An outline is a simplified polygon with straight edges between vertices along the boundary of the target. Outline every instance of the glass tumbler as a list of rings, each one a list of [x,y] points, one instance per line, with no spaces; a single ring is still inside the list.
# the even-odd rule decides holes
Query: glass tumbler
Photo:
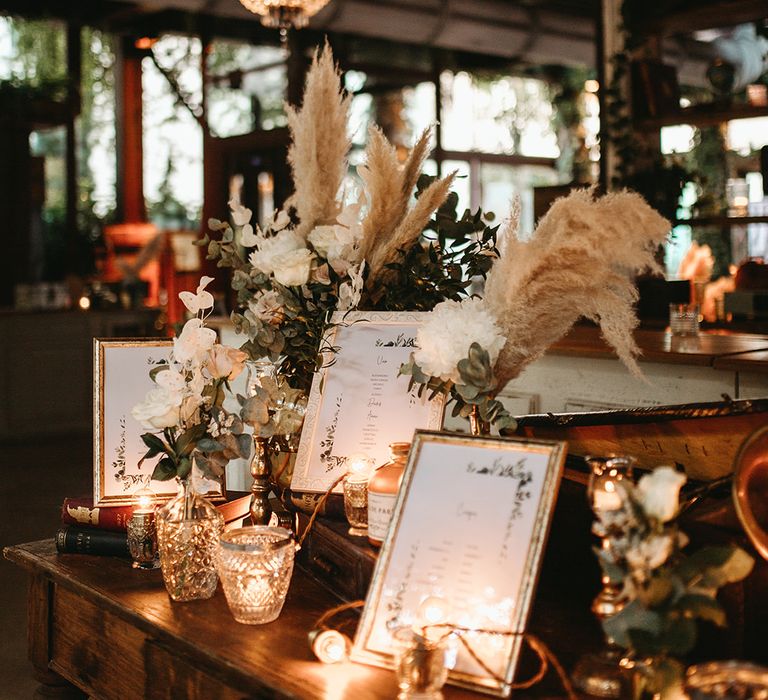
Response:
[[[699,308],[697,304],[682,304],[670,304],[669,308],[670,318],[670,328],[672,336],[698,336],[699,332]]]
[[[254,526],[229,531],[221,535],[217,557],[217,569],[230,610],[237,621],[244,624],[262,624],[274,621],[281,612],[289,586],[293,569],[295,546],[290,531],[280,527]]]

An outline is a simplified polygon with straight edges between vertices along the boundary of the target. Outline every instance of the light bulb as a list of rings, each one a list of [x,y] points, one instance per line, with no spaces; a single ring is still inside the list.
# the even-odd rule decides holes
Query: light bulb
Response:
[[[436,625],[444,623],[448,617],[450,607],[448,603],[444,598],[437,596],[429,596],[422,601],[418,609],[417,615],[422,626]]]
[[[368,477],[371,469],[371,461],[367,454],[361,452],[357,453],[354,453],[348,457],[347,462],[348,467],[347,470],[348,475],[356,480],[359,479],[361,480]]]
[[[134,493],[134,504],[135,502],[134,512],[139,513],[147,513],[152,511],[155,503],[155,495],[149,488],[143,488]]]
[[[338,663],[347,659],[351,645],[351,640],[345,635],[333,629],[326,630],[313,630],[309,636],[310,644],[313,652],[321,662],[328,664]]]

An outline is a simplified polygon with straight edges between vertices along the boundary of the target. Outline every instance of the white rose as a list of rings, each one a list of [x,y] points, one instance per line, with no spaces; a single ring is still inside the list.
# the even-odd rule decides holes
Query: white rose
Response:
[[[294,231],[284,231],[273,237],[258,236],[256,245],[257,249],[250,253],[249,261],[252,266],[266,274],[272,274],[276,267],[275,258],[290,252],[302,249],[306,250],[305,243],[301,236]]]
[[[211,329],[205,328],[201,319],[193,318],[186,322],[180,335],[174,339],[173,358],[183,364],[190,362],[201,363],[205,355],[216,341],[216,333]]]
[[[308,281],[314,256],[307,248],[301,248],[278,255],[273,258],[274,268],[274,277],[280,283],[286,286],[299,286],[304,284]]]
[[[679,505],[679,492],[686,479],[685,475],[668,466],[657,467],[653,472],[643,476],[637,484],[636,491],[640,502],[645,512],[649,517],[657,519],[662,522],[666,522],[674,518],[677,513]]]
[[[172,392],[160,386],[148,392],[143,402],[134,406],[131,411],[132,416],[147,429],[162,429],[179,425],[179,409],[182,398],[180,392]]]
[[[460,360],[466,358],[471,344],[476,342],[489,353],[492,367],[506,341],[495,319],[481,299],[471,298],[458,302],[451,300],[443,301],[435,307],[417,332],[417,349],[414,353],[414,360],[426,374],[460,382],[460,378],[457,365]]]
[[[356,262],[358,252],[356,247],[357,239],[352,229],[339,225],[318,226],[308,235],[308,240],[319,254],[331,262],[332,266],[336,269],[334,262],[340,261],[351,262]]]
[[[664,564],[672,553],[673,549],[673,538],[669,535],[654,535],[641,541],[638,545],[629,547],[626,552],[626,559],[631,568],[646,571],[652,571],[658,568]]]

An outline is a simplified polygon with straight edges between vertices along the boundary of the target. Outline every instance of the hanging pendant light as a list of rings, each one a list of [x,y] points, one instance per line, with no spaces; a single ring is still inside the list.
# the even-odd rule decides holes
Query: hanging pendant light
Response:
[[[252,13],[260,15],[262,24],[268,27],[277,28],[283,31],[292,27],[298,29],[306,26],[310,18],[325,6],[330,0],[240,0],[241,4]]]

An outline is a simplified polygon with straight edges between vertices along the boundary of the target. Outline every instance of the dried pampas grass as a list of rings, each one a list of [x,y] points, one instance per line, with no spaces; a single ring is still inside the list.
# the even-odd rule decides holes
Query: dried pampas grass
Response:
[[[487,277],[484,299],[497,318],[507,339],[496,366],[497,379],[501,388],[571,329],[574,323],[583,316],[600,324],[603,336],[634,375],[641,374],[635,359],[639,351],[631,334],[637,323],[633,307],[638,295],[632,278],[641,271],[658,269],[653,255],[672,227],[670,223],[654,210],[636,193],[623,191],[595,199],[593,190],[575,190],[568,196],[557,200],[539,224],[530,240],[525,243],[512,236],[502,245],[502,254]]]
[[[288,161],[292,169],[295,191],[286,204],[295,208],[300,221],[297,231],[305,237],[318,224],[333,223],[341,209],[337,197],[347,170],[347,157],[351,142],[347,132],[351,96],[343,93],[339,71],[335,65],[330,47],[327,43],[321,51],[316,51],[306,79],[302,107],[298,109],[285,105],[292,139],[288,152]]]
[[[406,213],[390,236],[378,236],[378,243],[369,256],[368,261],[370,271],[368,281],[370,285],[387,277],[388,270],[384,266],[396,259],[398,250],[408,248],[417,241],[433,214],[447,198],[456,173],[456,171],[443,178],[435,180],[421,193],[412,209]]]

